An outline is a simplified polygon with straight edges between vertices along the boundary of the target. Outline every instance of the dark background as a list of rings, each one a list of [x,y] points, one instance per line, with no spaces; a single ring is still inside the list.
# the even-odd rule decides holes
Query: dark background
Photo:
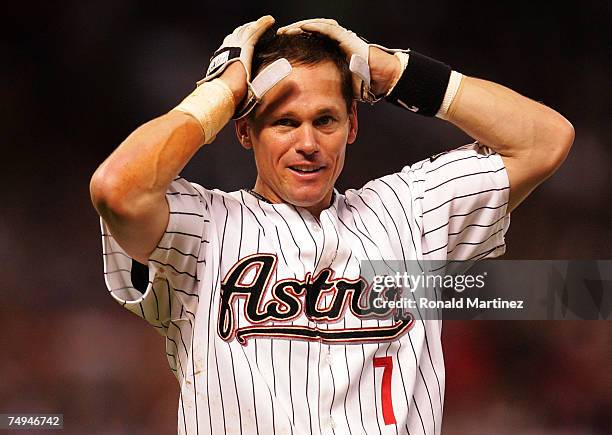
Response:
[[[66,433],[145,434],[176,432],[178,386],[166,364],[162,337],[113,301],[104,286],[98,218],[89,201],[88,181],[95,168],[136,126],[171,109],[190,92],[205,70],[208,58],[232,28],[270,12],[281,26],[303,18],[329,17],[374,42],[391,47],[411,48],[451,64],[457,71],[498,82],[556,109],[572,122],[577,132],[574,147],[564,166],[512,215],[506,259],[612,259],[612,177],[610,55],[610,1],[528,2],[401,1],[219,2],[152,2],[129,0],[22,2],[3,6],[0,83],[3,169],[0,250],[2,275],[0,317],[4,355],[0,360],[0,412],[64,412]],[[447,374],[444,433],[612,434],[612,322],[446,322],[443,329]],[[349,149],[339,188],[353,187],[435,153],[467,143],[470,138],[443,121],[419,117],[382,102],[372,107],[361,104],[359,138]],[[183,176],[205,186],[231,190],[254,185],[255,170],[249,152],[240,148],[229,126],[187,166]]]

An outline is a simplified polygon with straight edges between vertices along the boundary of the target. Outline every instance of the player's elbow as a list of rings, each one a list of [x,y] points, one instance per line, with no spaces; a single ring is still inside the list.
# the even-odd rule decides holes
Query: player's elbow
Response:
[[[125,216],[130,214],[130,207],[125,187],[120,179],[115,174],[114,176],[103,163],[96,171],[91,178],[89,187],[91,200],[94,207],[101,217],[108,219],[112,216]]]
[[[108,177],[106,177],[103,166],[100,166],[95,172],[91,178],[89,186],[90,196],[93,205],[100,216],[105,217],[111,209],[111,204],[114,202],[113,195],[114,188]]]
[[[575,137],[575,130],[573,126],[567,118],[563,118],[562,136],[560,144],[561,150],[561,156],[560,165],[565,160],[570,150],[573,145]]]
[[[112,165],[105,162],[96,171],[93,175],[90,182],[90,195],[92,203],[97,212],[105,221],[118,223],[123,225],[137,222],[145,223],[166,205],[165,192],[160,192],[141,185],[138,181],[132,181],[131,177],[127,177],[120,171],[113,170]]]
[[[556,172],[566,159],[570,151],[574,141],[575,135],[575,131],[573,126],[567,119],[560,115],[558,115],[549,128],[549,145],[547,151],[547,155],[544,161],[545,163],[543,168],[547,176],[549,176]]]
[[[566,159],[574,140],[575,133],[572,124],[565,118],[556,112],[549,110],[545,116],[541,116],[537,121],[532,124],[532,134],[531,138],[525,142],[530,144],[525,148],[525,152],[521,157],[523,168],[531,174],[530,177],[541,182],[548,178],[557,171]]]

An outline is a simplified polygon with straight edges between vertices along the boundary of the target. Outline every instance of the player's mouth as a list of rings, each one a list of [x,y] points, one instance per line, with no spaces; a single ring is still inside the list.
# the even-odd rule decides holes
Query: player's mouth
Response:
[[[314,175],[318,173],[323,170],[326,166],[312,165],[293,165],[288,167],[289,169],[300,176],[305,176]]]

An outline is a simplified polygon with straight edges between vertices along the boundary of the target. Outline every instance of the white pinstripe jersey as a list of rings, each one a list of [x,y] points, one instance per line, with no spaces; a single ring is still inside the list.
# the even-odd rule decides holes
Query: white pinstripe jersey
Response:
[[[102,223],[105,279],[112,296],[125,307],[150,323],[165,338],[168,361],[181,386],[177,426],[179,434],[440,434],[445,378],[440,336],[441,321],[418,321],[398,326],[393,319],[362,318],[352,305],[360,288],[360,261],[379,259],[478,259],[502,254],[509,217],[506,213],[509,190],[508,178],[501,157],[486,148],[472,144],[404,168],[401,172],[370,181],[361,190],[348,190],[344,195],[335,193],[332,205],[317,220],[305,210],[286,204],[270,204],[245,191],[228,193],[206,189],[177,177],[166,194],[171,209],[168,228],[145,268],[135,266]]]

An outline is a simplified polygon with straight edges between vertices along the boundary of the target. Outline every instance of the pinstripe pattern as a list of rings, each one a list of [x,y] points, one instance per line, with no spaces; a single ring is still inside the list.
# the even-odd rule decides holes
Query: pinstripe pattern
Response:
[[[223,295],[221,286],[244,259],[261,253],[274,254],[274,268],[257,309],[264,315],[270,309],[289,309],[273,295],[273,285],[283,279],[302,281],[308,276],[315,277],[329,269],[334,273],[329,279],[358,280],[362,264],[370,264],[382,273],[380,260],[421,261],[434,259],[452,261],[498,256],[504,252],[504,235],[510,221],[506,213],[509,189],[507,176],[500,156],[475,143],[406,167],[402,171],[367,183],[362,189],[334,195],[333,204],[316,219],[303,209],[287,204],[269,204],[243,191],[227,193],[216,190],[206,190],[179,177],[171,184],[167,197],[170,207],[169,226],[149,261],[146,288],[132,287],[132,263],[101,221],[105,280],[111,295],[125,307],[151,324],[165,339],[168,364],[181,386],[178,413],[179,434],[437,434],[441,433],[445,373],[440,339],[441,321],[417,321],[400,338],[382,342],[330,342],[316,337],[343,330],[391,327],[394,320],[358,317],[349,308],[335,320],[326,321],[300,313],[285,321],[279,317],[263,321],[262,326],[306,328],[316,336],[308,340],[254,335],[243,345],[232,335],[220,336],[221,302]],[[392,357],[393,365],[391,393],[396,424],[384,424],[381,400],[383,370],[372,365],[375,357]],[[253,326],[247,293],[228,300],[234,331]],[[265,263],[243,270],[239,284],[251,290]],[[318,312],[333,304],[336,293],[333,287],[313,302]],[[305,292],[292,294],[305,311],[308,304]]]

